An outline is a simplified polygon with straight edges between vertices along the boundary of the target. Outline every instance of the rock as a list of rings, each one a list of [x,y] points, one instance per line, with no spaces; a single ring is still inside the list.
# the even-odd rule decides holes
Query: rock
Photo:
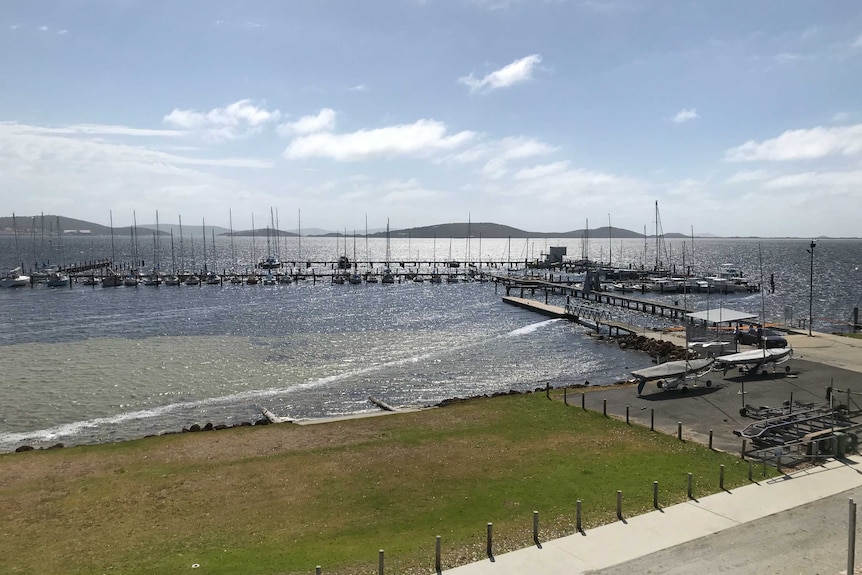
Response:
[[[205,424],[202,429],[204,431],[212,431],[213,429],[213,424],[210,422],[209,422]]]
[[[189,427],[189,431],[192,432],[197,432],[201,431],[201,426],[198,424],[194,424]]]
[[[18,453],[23,452],[32,451],[35,449],[31,446],[27,445],[23,445],[16,448],[15,452]]]

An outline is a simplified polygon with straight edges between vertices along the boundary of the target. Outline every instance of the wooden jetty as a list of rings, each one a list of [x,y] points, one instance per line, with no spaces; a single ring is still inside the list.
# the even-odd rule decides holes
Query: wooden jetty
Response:
[[[568,298],[572,298],[601,303],[675,319],[681,319],[692,310],[675,303],[671,304],[634,296],[596,290],[589,290],[571,285],[528,278],[491,275],[491,279],[498,285],[504,286],[507,297],[514,291],[518,291],[522,299],[527,291],[533,294],[538,290],[544,291],[546,303],[549,295],[564,295]]]
[[[635,334],[643,330],[635,325],[613,320],[606,311],[593,309],[588,306],[572,305],[565,307],[556,306],[530,299],[506,296],[501,299],[506,303],[531,310],[546,316],[561,319],[567,319],[598,331],[603,327],[608,329],[610,335]]]

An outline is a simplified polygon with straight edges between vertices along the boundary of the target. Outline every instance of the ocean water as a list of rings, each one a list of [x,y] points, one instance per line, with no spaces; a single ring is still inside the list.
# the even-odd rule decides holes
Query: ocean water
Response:
[[[593,339],[583,327],[503,304],[494,283],[417,283],[342,285],[306,282],[275,286],[89,287],[0,289],[0,452],[22,445],[82,444],[129,439],[200,423],[231,424],[258,419],[260,405],[283,417],[312,418],[377,410],[367,399],[370,395],[397,406],[429,405],[453,397],[585,383],[602,384],[625,379],[631,370],[650,365],[647,356]],[[808,240],[696,240],[693,256],[684,242],[670,248],[703,269],[716,269],[722,263],[735,263],[754,279],[775,277],[775,292],[736,295],[694,294],[684,297],[689,308],[723,306],[755,313],[770,321],[808,317],[809,296],[813,293],[815,330],[843,331],[862,295],[862,241],[820,241],[815,251],[815,282],[811,284]],[[431,260],[467,259],[499,273],[510,265],[504,262],[540,258],[550,245],[567,245],[570,256],[579,257],[585,246],[578,240],[391,240],[389,250],[394,269],[429,269]],[[5,237],[0,238],[0,267],[9,267],[29,250],[32,261],[84,261],[110,256],[110,238],[65,238],[49,250]],[[344,254],[353,259],[354,241],[304,237],[269,246],[285,261],[331,261]],[[209,269],[244,268],[266,253],[266,242],[219,238],[207,259]],[[641,241],[591,241],[589,256],[606,259],[609,250],[616,264],[649,267],[654,256]],[[356,260],[379,263],[386,259],[386,240],[356,240]],[[148,267],[158,260],[164,270],[179,260],[175,242],[173,256],[163,237],[159,253],[137,251]],[[648,327],[663,327],[667,320],[611,308],[613,317]],[[134,249],[128,238],[114,239],[115,261],[128,261]],[[196,237],[194,267],[203,267],[202,238]],[[186,268],[192,268],[191,241],[182,249]],[[682,294],[646,294],[652,298],[683,300]]]

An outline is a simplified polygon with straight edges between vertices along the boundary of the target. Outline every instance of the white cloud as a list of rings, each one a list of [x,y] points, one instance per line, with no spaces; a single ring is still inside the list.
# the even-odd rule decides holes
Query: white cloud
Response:
[[[46,32],[49,30],[49,27],[45,25],[43,25],[38,28],[39,31]]]
[[[765,189],[781,189],[802,188],[810,191],[815,195],[825,189],[853,191],[857,196],[862,186],[862,171],[857,170],[844,172],[807,172],[776,177],[762,184]]]
[[[531,180],[555,175],[563,173],[568,169],[569,163],[568,161],[559,161],[548,164],[542,164],[519,170],[514,177],[518,180]]]
[[[217,141],[232,140],[244,137],[261,132],[266,124],[277,121],[281,117],[278,110],[270,111],[260,106],[252,104],[250,100],[243,99],[222,108],[216,108],[206,112],[199,112],[192,110],[175,109],[163,118],[163,122],[183,129],[202,133],[206,138]]]
[[[68,30],[66,29],[62,29],[57,32],[58,35],[66,35],[68,32]]]
[[[352,161],[377,157],[412,156],[426,157],[438,152],[456,149],[472,140],[475,136],[474,132],[464,131],[448,136],[445,124],[432,120],[420,120],[412,124],[404,124],[369,130],[364,130],[343,134],[326,133],[322,132],[300,136],[291,141],[283,155],[288,159],[328,158],[340,161]]]
[[[725,152],[725,159],[729,161],[779,161],[816,159],[828,156],[847,156],[862,153],[862,124],[829,128],[819,127],[786,131],[777,137],[760,142],[751,140],[739,146],[730,149]]]
[[[682,109],[673,117],[672,121],[677,124],[682,123],[699,118],[700,117],[697,112],[693,107],[689,109]]]
[[[336,112],[329,108],[324,108],[316,115],[312,115],[303,116],[295,122],[282,124],[278,128],[279,133],[283,135],[305,135],[320,132],[330,132],[335,128]]]
[[[468,86],[472,92],[481,91],[489,91],[501,88],[509,87],[519,83],[531,80],[534,68],[543,60],[538,54],[533,54],[515,61],[500,69],[490,73],[480,80],[476,79],[472,73],[468,76],[459,78],[459,82]]]
[[[27,131],[32,134],[79,135],[89,136],[106,135],[141,137],[177,137],[187,135],[188,131],[173,130],[132,128],[127,126],[117,125],[78,124],[61,127],[49,127],[27,126]],[[0,122],[0,126],[4,125],[11,126],[22,126],[13,122]]]
[[[349,88],[349,91],[354,92],[366,92],[368,89],[366,85],[364,84],[359,84]]]
[[[726,179],[726,183],[734,184],[739,183],[746,183],[758,181],[763,181],[768,179],[772,176],[765,170],[751,170],[749,171],[744,171],[736,172]]]

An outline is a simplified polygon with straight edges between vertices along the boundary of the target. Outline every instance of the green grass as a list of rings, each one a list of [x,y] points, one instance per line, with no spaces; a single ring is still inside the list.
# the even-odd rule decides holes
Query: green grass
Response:
[[[622,490],[626,517],[652,510],[652,481],[659,481],[662,506],[686,500],[687,473],[695,476],[694,497],[718,492],[719,465],[724,464],[726,489],[747,483],[748,464],[738,458],[546,399],[543,393],[461,402],[441,409],[309,426],[283,425],[161,437],[116,444],[0,456],[0,555],[7,573],[177,573],[198,564],[195,574],[247,574],[308,573],[321,564],[325,573],[355,573],[375,570],[378,549],[386,549],[387,572],[432,573],[435,535],[442,536],[444,568],[484,557],[486,523],[494,523],[495,550],[499,553],[531,544],[533,510],[539,511],[541,537],[545,540],[574,532],[576,500],[583,500],[583,526],[587,529],[616,520],[616,490]]]

